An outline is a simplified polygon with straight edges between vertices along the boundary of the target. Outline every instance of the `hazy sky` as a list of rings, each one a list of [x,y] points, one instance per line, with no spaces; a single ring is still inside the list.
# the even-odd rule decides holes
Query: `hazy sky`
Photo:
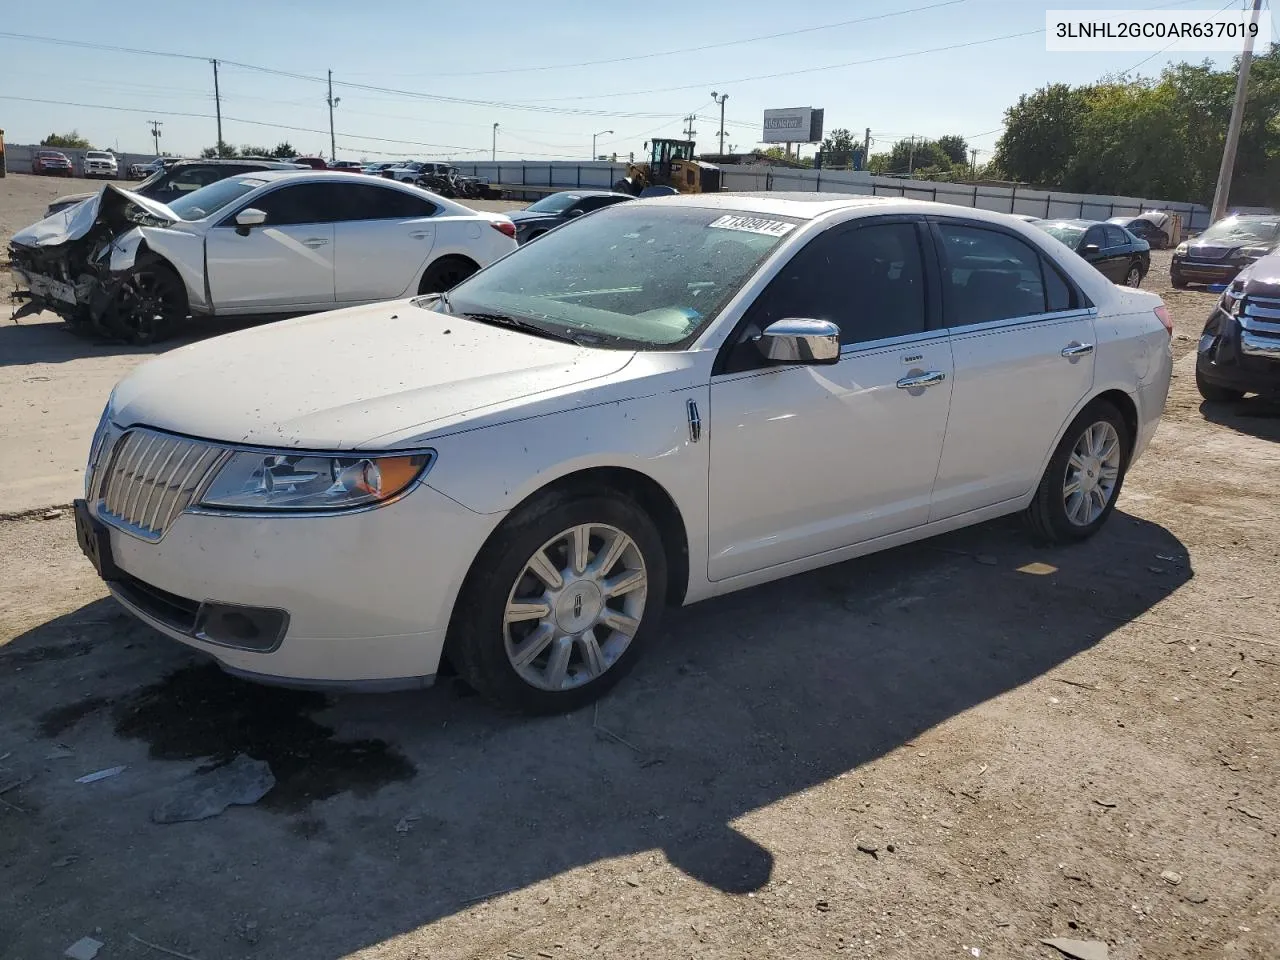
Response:
[[[683,115],[695,112],[698,149],[712,149],[719,118],[709,92],[726,92],[727,143],[746,149],[756,144],[765,107],[824,106],[827,127],[871,128],[876,153],[900,138],[960,133],[986,152],[995,144],[1004,111],[1021,94],[1051,81],[1081,83],[1133,67],[1149,55],[1045,53],[1043,32],[1044,17],[1047,8],[1166,8],[1220,10],[1227,0],[1128,0],[815,0],[789,5],[761,0],[722,0],[666,5],[576,0],[454,2],[310,0],[301,5],[233,0],[197,5],[177,0],[141,5],[62,0],[51,3],[9,3],[0,30],[0,125],[10,142],[25,143],[74,128],[100,146],[150,152],[149,118],[163,121],[162,150],[188,155],[216,141],[211,57],[316,78],[334,72],[339,158],[423,157],[489,158],[495,121],[499,159],[588,159],[595,131],[600,153],[638,151],[650,136],[680,136]],[[224,140],[270,147],[285,138],[305,153],[328,153],[328,111],[324,83],[221,64]],[[54,45],[5,37],[7,32],[187,55],[188,59]],[[1171,56],[1149,58],[1140,72],[1155,74]],[[25,102],[20,97],[73,102],[78,106]],[[358,89],[345,83],[395,89],[398,93]],[[813,27],[823,29],[733,43]],[[971,46],[902,56],[962,44]]]

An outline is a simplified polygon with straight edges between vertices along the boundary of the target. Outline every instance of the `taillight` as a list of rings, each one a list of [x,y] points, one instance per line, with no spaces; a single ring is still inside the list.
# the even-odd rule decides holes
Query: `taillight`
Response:
[[[1170,314],[1166,306],[1162,303],[1154,309],[1155,314],[1165,329],[1171,338],[1173,334],[1173,322]]]
[[[498,221],[489,221],[492,227],[511,239],[515,239],[516,235],[516,228],[513,222],[508,220]]]

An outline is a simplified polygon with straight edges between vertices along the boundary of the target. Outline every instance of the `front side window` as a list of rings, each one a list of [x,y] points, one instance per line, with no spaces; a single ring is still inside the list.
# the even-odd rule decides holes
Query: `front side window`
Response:
[[[334,184],[304,183],[284,186],[253,200],[252,206],[267,213],[265,226],[284,226],[333,222],[341,218],[340,208],[333,190]]]
[[[1026,242],[1003,232],[974,226],[944,223],[938,226],[942,241],[944,312],[947,326],[954,327],[1042,314],[1047,310],[1040,254]]]
[[[1129,244],[1128,238],[1123,230],[1116,226],[1105,226],[1106,246],[1111,247],[1125,246]]]
[[[626,203],[580,221],[572,230],[556,230],[493,264],[448,292],[448,309],[482,319],[511,318],[562,336],[656,348],[687,342],[706,326],[783,239],[798,227],[796,219],[720,209]]]
[[[792,318],[828,320],[840,327],[842,344],[863,343],[924,332],[926,328],[925,287],[917,226],[912,222],[895,222],[847,228],[836,227],[817,237],[785,264],[753,307],[747,336],[756,335],[777,320]]]

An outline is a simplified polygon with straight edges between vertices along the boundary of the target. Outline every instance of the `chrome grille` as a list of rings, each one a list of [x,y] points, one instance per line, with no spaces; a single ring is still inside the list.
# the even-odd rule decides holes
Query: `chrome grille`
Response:
[[[144,429],[133,429],[123,434],[103,455],[109,458],[109,466],[102,472],[98,487],[99,515],[103,520],[144,539],[158,540],[179,515],[190,506],[196,494],[225,453],[223,449],[206,443]]]

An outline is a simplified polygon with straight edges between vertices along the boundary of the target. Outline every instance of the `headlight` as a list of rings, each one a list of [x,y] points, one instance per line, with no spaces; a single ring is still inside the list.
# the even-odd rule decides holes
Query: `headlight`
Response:
[[[1189,248],[1189,242],[1183,241],[1174,250],[1175,255],[1186,255]]]
[[[219,508],[255,510],[338,510],[385,501],[401,493],[424,474],[434,459],[434,454],[350,456],[287,455],[240,450],[223,465],[201,499],[201,505]]]

